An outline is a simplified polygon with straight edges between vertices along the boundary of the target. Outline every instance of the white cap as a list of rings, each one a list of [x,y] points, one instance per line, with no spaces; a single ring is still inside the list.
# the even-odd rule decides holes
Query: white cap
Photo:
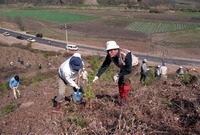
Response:
[[[162,66],[159,65],[156,67],[160,68]]]
[[[79,53],[74,53],[73,56],[81,58],[81,54]]]
[[[183,67],[182,66],[178,67],[182,69]]]
[[[118,49],[119,47],[115,41],[107,41],[106,44],[106,51],[113,49]]]
[[[147,59],[144,59],[143,62],[147,63]]]

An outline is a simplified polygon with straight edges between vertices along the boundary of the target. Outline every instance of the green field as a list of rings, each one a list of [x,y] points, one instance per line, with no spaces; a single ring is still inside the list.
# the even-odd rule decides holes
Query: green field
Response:
[[[184,30],[195,29],[200,27],[200,24],[198,23],[181,23],[173,22],[175,23],[169,22],[170,23],[166,22],[152,22],[138,21],[134,21],[134,22],[127,26],[125,29],[135,31],[144,32],[149,34],[162,33],[178,31]]]
[[[192,17],[200,18],[200,12],[176,12],[177,15],[185,16]]]
[[[50,21],[48,22],[62,23],[66,23],[77,22],[93,20],[99,18],[96,16],[89,16],[78,14],[76,14],[68,12],[63,12],[48,10],[8,10],[8,11],[0,13],[1,16],[18,17],[18,16],[22,17],[31,18],[35,18],[41,20]]]

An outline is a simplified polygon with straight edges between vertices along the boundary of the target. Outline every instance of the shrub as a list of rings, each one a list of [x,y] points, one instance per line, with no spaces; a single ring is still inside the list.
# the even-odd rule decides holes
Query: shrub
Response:
[[[28,42],[30,43],[27,43],[27,47],[30,48],[32,48],[32,42]]]
[[[3,83],[1,84],[0,85],[1,93],[4,94],[6,94],[8,92],[9,88],[8,84],[7,83]]]
[[[14,111],[14,105],[10,104],[11,105],[8,105],[4,107],[0,108],[0,115],[8,114],[9,113]]]
[[[149,67],[149,72],[148,70],[146,81],[145,80],[145,85],[152,85],[155,80],[155,67]]]
[[[158,9],[150,9],[150,11],[148,12],[153,13],[162,13],[162,11]]]
[[[87,99],[91,99],[96,97],[96,95],[93,88],[94,87],[93,84],[89,84],[84,88],[86,88],[85,91],[84,95]]]
[[[50,53],[47,52],[43,53],[43,57],[46,58],[50,57],[49,56],[49,54]]]
[[[100,56],[96,56],[98,57],[91,57],[89,61],[90,67],[91,65],[91,70],[96,72],[101,65],[102,64],[101,60],[102,60]]]
[[[187,73],[181,76],[178,77],[180,78],[182,83],[186,85],[193,84],[196,82],[197,82],[198,78],[196,76],[189,73]]]
[[[75,117],[73,118],[69,118],[68,121],[70,124],[74,124],[83,128],[87,126],[87,122],[81,117]]]

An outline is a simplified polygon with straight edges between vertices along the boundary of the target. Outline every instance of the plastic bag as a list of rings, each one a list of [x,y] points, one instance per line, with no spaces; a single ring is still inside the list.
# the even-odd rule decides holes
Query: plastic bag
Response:
[[[72,99],[74,103],[79,104],[82,102],[83,98],[83,91],[81,90],[74,90],[73,94],[72,95]]]

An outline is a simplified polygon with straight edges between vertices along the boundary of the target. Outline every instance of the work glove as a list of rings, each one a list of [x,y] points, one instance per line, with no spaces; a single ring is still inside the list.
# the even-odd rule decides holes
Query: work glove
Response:
[[[119,75],[117,74],[113,76],[113,80],[116,84],[117,83],[119,79]]]
[[[97,82],[95,81],[98,80],[99,77],[97,76],[95,76],[93,80],[93,83]]]
[[[82,93],[83,95],[84,93],[84,91],[82,87],[81,87],[78,89],[74,87],[73,88],[74,92],[77,92],[78,91]]]

